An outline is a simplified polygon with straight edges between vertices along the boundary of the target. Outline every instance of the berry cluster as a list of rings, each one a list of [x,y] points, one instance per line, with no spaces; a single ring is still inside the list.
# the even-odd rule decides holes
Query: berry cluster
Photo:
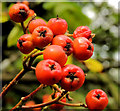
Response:
[[[73,33],[74,34],[69,34],[67,30],[68,30],[68,26],[67,21],[63,19],[58,17],[58,16],[55,18],[51,18],[47,23],[42,19],[35,19],[34,15],[34,11],[31,12],[31,8],[30,10],[27,3],[27,6],[24,2],[22,3],[17,3],[12,6],[9,11],[10,19],[18,23],[23,23],[27,18],[31,16],[33,17],[31,21],[29,23],[27,28],[28,28],[29,33],[27,33],[27,29],[26,28],[25,34],[20,37],[17,42],[17,46],[20,51],[25,54],[28,54],[36,48],[36,49],[43,50],[43,60],[38,63],[36,67],[35,72],[37,79],[41,84],[47,85],[51,85],[55,84],[60,83],[61,88],[65,90],[66,91],[74,91],[80,88],[84,83],[85,79],[85,75],[82,69],[79,67],[75,65],[71,64],[65,65],[67,61],[69,55],[73,54],[73,55],[77,60],[82,61],[89,59],[93,54],[94,48],[93,44],[92,43],[92,38],[93,36],[90,29],[86,26],[81,26],[77,27]],[[103,109],[107,106],[108,102],[108,100],[107,95],[103,91],[99,89],[96,89],[89,92],[86,97],[86,103],[88,108],[91,109]],[[50,95],[46,97],[44,96],[43,102],[49,101],[55,98],[59,95],[61,95],[62,94],[57,92],[53,95]],[[64,105],[56,104],[52,104],[49,109],[62,109]],[[64,98],[60,101],[66,102],[66,98]]]

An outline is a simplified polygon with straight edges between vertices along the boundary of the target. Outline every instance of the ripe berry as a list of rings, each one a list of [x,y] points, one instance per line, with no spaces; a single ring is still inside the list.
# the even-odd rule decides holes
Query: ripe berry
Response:
[[[36,27],[37,28],[39,26],[46,26],[46,22],[42,19],[34,19],[36,20],[32,20],[29,25],[28,28],[30,33],[32,33]]]
[[[30,53],[34,48],[32,40],[32,35],[30,34],[25,34],[23,35],[18,39],[17,44],[18,49],[23,53],[26,54]]]
[[[62,66],[64,66],[64,64],[65,64],[67,60],[67,56],[61,46],[55,45],[51,45],[47,47],[46,48],[43,53],[43,58],[46,59],[51,59],[57,62]]]
[[[52,30],[54,35],[58,35],[65,34],[65,32],[66,32],[68,27],[67,22],[63,19],[58,17],[56,18],[51,18],[48,22],[47,26]]]
[[[9,11],[9,15],[11,19],[12,20],[16,22],[21,22],[25,21],[28,17],[29,13],[29,7],[24,4],[20,3],[16,3],[18,4],[15,4],[11,7]]]
[[[46,46],[52,41],[53,37],[53,33],[52,32],[48,27],[44,26],[37,26],[39,27],[35,28],[32,34],[32,37],[34,46],[41,49]]]
[[[62,78],[60,82],[61,87],[67,91],[74,91],[80,88],[83,84],[85,80],[85,76],[83,70],[79,67],[75,65],[71,64],[67,65],[62,68],[62,72],[63,74]]]
[[[58,35],[54,37],[52,41],[53,46],[54,45],[57,45],[62,46],[63,49],[68,56],[73,52],[73,43],[72,39],[65,35]]]
[[[52,85],[59,82],[62,76],[61,66],[56,62],[52,60],[49,59],[41,61],[37,64],[35,72],[36,74],[37,80],[41,83],[47,85]]]
[[[91,90],[87,95],[85,100],[88,107],[88,109],[96,109],[99,110],[97,109],[101,110],[105,109],[106,105],[107,107],[108,102],[108,98],[106,94],[103,90],[99,89],[93,89],[95,90]]]
[[[86,26],[80,26],[78,27],[77,27],[73,33],[73,38],[82,37],[86,37],[84,38],[90,39],[91,37],[91,30]]]
[[[87,39],[84,37],[79,37],[75,39],[74,38],[73,45],[73,53],[74,55],[77,59],[82,61],[85,60],[89,59],[93,54],[94,47],[92,43]]]

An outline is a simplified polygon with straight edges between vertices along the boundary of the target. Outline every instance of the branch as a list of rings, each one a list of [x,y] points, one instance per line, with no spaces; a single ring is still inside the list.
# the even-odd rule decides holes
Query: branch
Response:
[[[34,20],[37,15],[36,16],[36,12],[29,21],[25,29],[25,33],[26,32],[29,25],[32,20]]]
[[[0,98],[5,96],[10,89],[16,84],[17,84],[17,83],[22,76],[28,71],[24,69],[22,69],[16,76],[8,85],[1,93],[0,96]]]
[[[65,92],[64,92],[59,96],[52,100],[51,101],[39,104],[30,106],[23,106],[20,108],[16,108],[16,110],[19,109],[29,109],[42,107],[50,105],[57,102],[65,95],[66,95],[67,91]]]
[[[83,103],[78,103],[74,104],[62,102],[63,101],[58,101],[58,103],[66,106],[79,107],[83,107],[88,108],[86,107],[88,106]]]
[[[27,33],[25,29],[24,23],[22,22],[21,21],[21,25],[23,29],[24,34],[26,34]]]
[[[2,91],[0,95],[0,99],[5,96],[10,89],[16,84],[17,84],[17,83],[22,77],[25,73],[33,69],[27,68],[26,63],[30,56],[39,50],[35,50],[33,51],[24,59],[23,63],[23,67],[24,67],[16,76],[8,85],[8,87],[7,85],[3,91]]]
[[[19,103],[15,105],[10,111],[14,110],[15,109],[21,105],[23,101],[25,101],[32,97],[34,95],[41,89],[46,86],[42,84],[38,87],[38,88],[33,91],[33,92],[26,96],[21,98],[22,99],[18,102]]]

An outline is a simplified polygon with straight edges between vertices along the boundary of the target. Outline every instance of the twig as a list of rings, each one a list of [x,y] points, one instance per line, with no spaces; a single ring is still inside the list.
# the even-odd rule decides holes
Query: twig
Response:
[[[38,51],[39,50],[35,50],[32,52],[24,59],[23,64],[24,67],[16,76],[8,85],[9,86],[5,86],[7,87],[2,91],[0,95],[0,99],[5,96],[10,89],[16,84],[17,84],[17,83],[22,77],[26,72],[31,70],[33,69],[29,69],[25,67],[26,65],[27,60],[28,60],[31,55]]]
[[[5,96],[7,93],[12,87],[13,86],[16,84],[17,84],[18,80],[28,71],[26,69],[22,69],[16,76],[8,85],[1,93],[0,96],[0,98]]]
[[[36,16],[36,12],[29,21],[25,29],[25,33],[26,32],[29,25],[32,20],[34,20],[37,15]]]
[[[23,29],[24,34],[26,34],[27,33],[25,29],[24,23],[22,22],[21,21],[21,25]]]
[[[57,86],[59,85],[56,84],[52,85],[53,88],[59,92],[62,93],[62,90]],[[66,93],[66,98],[70,101],[72,101],[74,99],[70,97],[69,93],[69,91],[67,95]]]
[[[88,108],[86,107],[88,106],[83,103],[78,103],[74,104],[62,102],[63,101],[58,101],[58,103],[66,106],[79,107],[83,107]]]
[[[43,54],[43,52],[40,52],[36,53],[30,56],[30,61],[29,59],[28,67],[30,67],[31,66],[33,62],[36,57]]]
[[[65,34],[69,37],[73,37],[73,34]]]
[[[18,109],[29,109],[42,107],[50,105],[59,101],[67,92],[64,92],[64,93],[52,100],[51,101],[39,104],[30,106],[23,106],[20,108],[15,108]]]
[[[12,111],[18,107],[22,104],[22,102],[27,100],[33,96],[35,94],[41,89],[46,86],[42,84],[38,87],[38,88],[33,91],[33,92],[26,96],[21,98],[22,99],[18,102],[19,103],[15,105],[10,111]]]

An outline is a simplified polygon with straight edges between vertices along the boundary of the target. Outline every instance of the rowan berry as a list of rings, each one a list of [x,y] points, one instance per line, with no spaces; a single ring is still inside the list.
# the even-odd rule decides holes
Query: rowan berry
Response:
[[[46,59],[51,59],[57,62],[62,66],[64,66],[67,60],[67,56],[61,46],[55,45],[49,45],[51,46],[47,46],[43,53],[43,58]]]
[[[25,34],[23,35],[18,39],[17,44],[18,49],[23,53],[26,54],[30,53],[34,48],[32,40],[32,35],[30,34]]]
[[[57,45],[62,46],[63,49],[68,56],[73,52],[73,43],[72,39],[65,35],[58,35],[54,37],[52,41],[53,46],[54,45]]]
[[[42,84],[48,85],[52,85],[59,82],[62,76],[62,72],[61,67],[58,63],[53,60],[47,59],[48,60],[43,60],[38,63],[35,70],[36,76],[38,81]]]
[[[77,59],[82,61],[85,60],[89,59],[93,54],[94,47],[92,43],[87,39],[84,37],[79,37],[75,39],[74,38],[73,45],[73,53],[74,55]]]
[[[65,33],[67,30],[68,26],[66,20],[65,20],[61,18],[57,17],[58,18],[51,18],[48,22],[47,26],[52,30],[54,35],[58,35],[65,34]]]
[[[15,4],[10,8],[9,13],[10,19],[16,22],[21,22],[25,21],[28,17],[29,13],[29,7],[24,4],[20,3],[16,3],[18,4]]]
[[[60,79],[60,83],[61,87],[67,91],[74,91],[80,88],[83,84],[85,80],[85,76],[83,70],[79,67],[75,65],[71,64],[69,64],[65,66],[62,68],[62,71],[63,75],[61,81]]]
[[[93,110],[97,109],[95,110],[101,110],[105,109],[106,105],[107,107],[108,102],[108,98],[106,94],[103,90],[99,89],[94,89],[89,92],[88,93],[85,100],[88,107],[88,109],[95,109]]]
[[[37,28],[39,26],[46,26],[46,22],[42,19],[34,19],[36,20],[32,20],[29,25],[28,28],[30,33],[32,33],[36,27]]]
[[[77,27],[73,33],[73,38],[82,37],[86,37],[84,38],[90,39],[91,37],[91,29],[90,31],[89,27],[85,26],[80,26],[78,27]]]
[[[34,46],[41,49],[46,46],[52,41],[53,37],[53,33],[52,32],[48,27],[44,26],[37,26],[39,27],[35,28],[32,34],[32,37]]]

